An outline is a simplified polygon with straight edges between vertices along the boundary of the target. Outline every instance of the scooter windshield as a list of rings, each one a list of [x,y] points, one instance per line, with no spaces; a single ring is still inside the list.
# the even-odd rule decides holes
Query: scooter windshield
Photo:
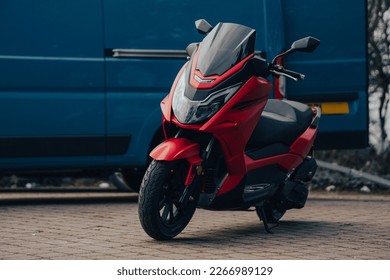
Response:
[[[197,64],[197,69],[201,72],[203,76],[217,75],[221,75],[233,66],[253,52],[254,50],[256,31],[248,27],[242,25],[230,23],[218,23],[213,29],[203,40],[201,46]]]

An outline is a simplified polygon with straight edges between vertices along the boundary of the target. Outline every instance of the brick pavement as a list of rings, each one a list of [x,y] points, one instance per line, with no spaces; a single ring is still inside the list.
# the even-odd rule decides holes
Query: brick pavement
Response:
[[[386,259],[390,259],[390,196],[332,196],[311,194],[305,208],[288,211],[272,235],[265,233],[262,223],[258,219],[254,211],[236,212],[212,212],[198,209],[193,219],[182,234],[169,242],[160,242],[150,239],[143,231],[138,220],[136,202],[115,202],[61,204],[15,205],[0,205],[0,259],[190,259]]]

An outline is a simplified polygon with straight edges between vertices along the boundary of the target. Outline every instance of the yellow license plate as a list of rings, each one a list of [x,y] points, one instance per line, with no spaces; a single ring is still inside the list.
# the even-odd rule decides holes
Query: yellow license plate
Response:
[[[321,102],[323,103],[309,104],[311,106],[320,106],[321,108],[322,114],[330,114],[328,115],[335,114],[348,114],[349,112],[349,106],[348,102]]]

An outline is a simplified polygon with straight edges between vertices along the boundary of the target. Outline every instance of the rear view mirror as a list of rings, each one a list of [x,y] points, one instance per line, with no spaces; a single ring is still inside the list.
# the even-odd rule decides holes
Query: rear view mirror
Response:
[[[313,51],[319,46],[320,42],[319,40],[313,37],[309,36],[298,40],[293,43],[291,47],[291,51],[311,52]]]
[[[195,23],[196,28],[200,34],[206,34],[210,32],[213,28],[207,21],[203,19],[198,19],[200,20],[196,20]]]
[[[276,63],[277,58],[278,58],[297,51],[304,52],[311,52],[315,50],[320,44],[320,40],[310,36],[303,38],[296,41],[291,45],[290,49],[287,50],[278,55],[272,60],[272,64],[275,65]]]
[[[189,57],[193,57],[192,56],[197,49],[199,44],[200,43],[192,43],[188,45],[186,49],[186,53],[187,53]]]

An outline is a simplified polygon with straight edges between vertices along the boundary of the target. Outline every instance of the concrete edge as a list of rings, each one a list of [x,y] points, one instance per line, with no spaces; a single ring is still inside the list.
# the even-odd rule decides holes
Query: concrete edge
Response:
[[[79,193],[81,192],[71,193],[68,192],[64,193],[49,193],[42,192],[38,193],[0,193],[0,206],[7,205],[20,205],[43,204],[55,204],[90,203],[102,203],[131,202],[137,202],[138,198],[138,194],[125,192],[125,193],[120,192],[116,193],[95,193],[97,192],[89,193]]]

